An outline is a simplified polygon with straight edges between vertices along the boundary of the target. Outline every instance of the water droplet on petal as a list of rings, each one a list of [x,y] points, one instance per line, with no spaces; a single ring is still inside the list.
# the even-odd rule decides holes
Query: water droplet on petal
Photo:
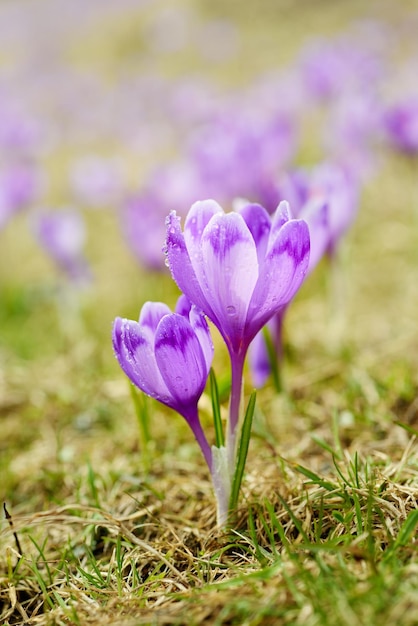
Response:
[[[231,306],[227,306],[226,311],[229,316],[232,316],[236,314],[236,308],[234,306],[230,305]]]

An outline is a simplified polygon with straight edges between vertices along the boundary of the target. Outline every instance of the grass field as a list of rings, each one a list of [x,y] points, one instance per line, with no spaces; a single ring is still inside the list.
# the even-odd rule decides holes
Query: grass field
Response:
[[[0,530],[0,622],[5,625],[102,625],[177,624],[331,626],[418,625],[418,561],[417,557],[418,493],[418,181],[416,160],[382,151],[380,168],[363,187],[358,218],[342,245],[335,268],[324,260],[301,289],[286,319],[286,351],[283,392],[278,394],[271,383],[258,392],[252,437],[236,523],[230,531],[217,531],[215,506],[209,475],[183,418],[151,400],[138,395],[140,411],[148,416],[150,439],[145,441],[133,404],[130,385],[113,356],[110,327],[116,315],[136,319],[145,300],[163,300],[173,306],[179,292],[168,274],[140,269],[119,234],[116,214],[110,210],[85,212],[89,235],[87,251],[95,277],[90,287],[81,293],[57,278],[56,269],[34,243],[28,231],[26,214],[17,215],[0,234],[0,492],[4,507]],[[396,28],[418,5],[410,2],[399,16],[397,2],[371,3],[366,13],[361,2],[266,2],[226,3],[196,2],[204,18],[225,15],[236,22],[242,41],[241,55],[224,64],[202,64],[202,71],[222,85],[246,83],[262,70],[291,62],[308,36],[337,33],[358,18],[379,18]],[[133,65],[136,55],[133,22],[126,18],[99,25],[72,50],[72,61],[113,75],[125,60]],[[65,200],[63,173],[70,149],[64,148],[44,161],[53,174],[50,202]],[[170,76],[199,69],[198,60],[186,51],[156,59]],[[215,366],[222,388],[228,385],[227,353],[216,337]],[[307,122],[300,161],[308,164],[318,151]],[[210,396],[205,392],[200,403],[204,426],[212,437]],[[149,162],[131,166],[146,171]],[[407,39],[398,55],[409,52]],[[246,398],[252,389],[247,375]]]

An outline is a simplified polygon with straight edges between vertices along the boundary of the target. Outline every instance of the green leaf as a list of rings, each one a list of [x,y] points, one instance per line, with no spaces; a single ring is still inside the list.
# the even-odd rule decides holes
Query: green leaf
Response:
[[[252,422],[255,408],[256,398],[256,391],[253,391],[250,397],[243,422],[240,441],[238,451],[237,460],[232,485],[229,507],[229,511],[233,514],[236,509],[247,457],[251,434]]]
[[[337,490],[338,486],[322,478],[312,471],[299,464],[294,465],[295,470],[299,472],[304,475],[311,480],[313,484],[316,484],[322,487],[326,490],[331,492]]]
[[[385,562],[392,556],[393,556],[396,550],[407,545],[411,541],[411,536],[415,529],[418,524],[418,509],[416,509],[411,511],[411,512],[403,523],[395,540],[391,546],[386,551],[384,557]]]
[[[407,424],[400,421],[395,421],[394,423],[412,435],[418,437],[418,431],[414,428]]]
[[[218,448],[224,447],[224,435],[222,422],[220,408],[219,390],[214,370],[211,367],[209,376],[210,384],[212,407],[213,416],[215,432],[216,446]]]
[[[339,460],[343,460],[342,459],[341,455],[332,448],[326,441],[319,437],[314,435],[311,435],[312,440],[319,446],[329,453],[333,456],[337,457]]]

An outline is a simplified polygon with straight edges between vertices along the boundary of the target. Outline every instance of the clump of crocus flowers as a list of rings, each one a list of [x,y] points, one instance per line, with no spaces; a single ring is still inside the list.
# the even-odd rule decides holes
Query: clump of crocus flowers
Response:
[[[194,203],[185,219],[184,231],[174,210],[168,217],[165,250],[167,264],[175,281],[183,293],[173,314],[165,304],[148,302],[143,307],[138,322],[116,318],[113,329],[113,345],[116,356],[124,372],[139,389],[181,414],[189,424],[201,449],[211,474],[217,505],[217,520],[220,527],[226,526],[235,507],[248,445],[255,399],[253,395],[244,417],[242,402],[244,364],[249,346],[256,335],[274,315],[289,303],[301,285],[308,269],[310,245],[309,227],[304,220],[293,218],[287,202],[281,202],[272,216],[259,204],[246,204],[236,211],[225,213],[219,204],[212,199]],[[213,348],[206,317],[217,327],[229,352],[231,372],[229,415],[224,435],[219,411],[215,411],[216,445],[210,445],[204,433],[199,419],[198,402],[206,384],[212,362]]]

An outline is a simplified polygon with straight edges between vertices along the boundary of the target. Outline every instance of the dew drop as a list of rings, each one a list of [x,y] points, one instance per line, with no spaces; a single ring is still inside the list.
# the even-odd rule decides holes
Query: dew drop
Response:
[[[236,314],[236,308],[234,306],[230,305],[231,306],[227,306],[226,311],[229,316],[232,316]]]
[[[176,376],[176,380],[175,378],[176,382],[180,383],[181,381],[182,383],[182,377],[180,376]]]
[[[169,267],[169,260],[167,256],[164,261],[165,266],[168,267]]]

